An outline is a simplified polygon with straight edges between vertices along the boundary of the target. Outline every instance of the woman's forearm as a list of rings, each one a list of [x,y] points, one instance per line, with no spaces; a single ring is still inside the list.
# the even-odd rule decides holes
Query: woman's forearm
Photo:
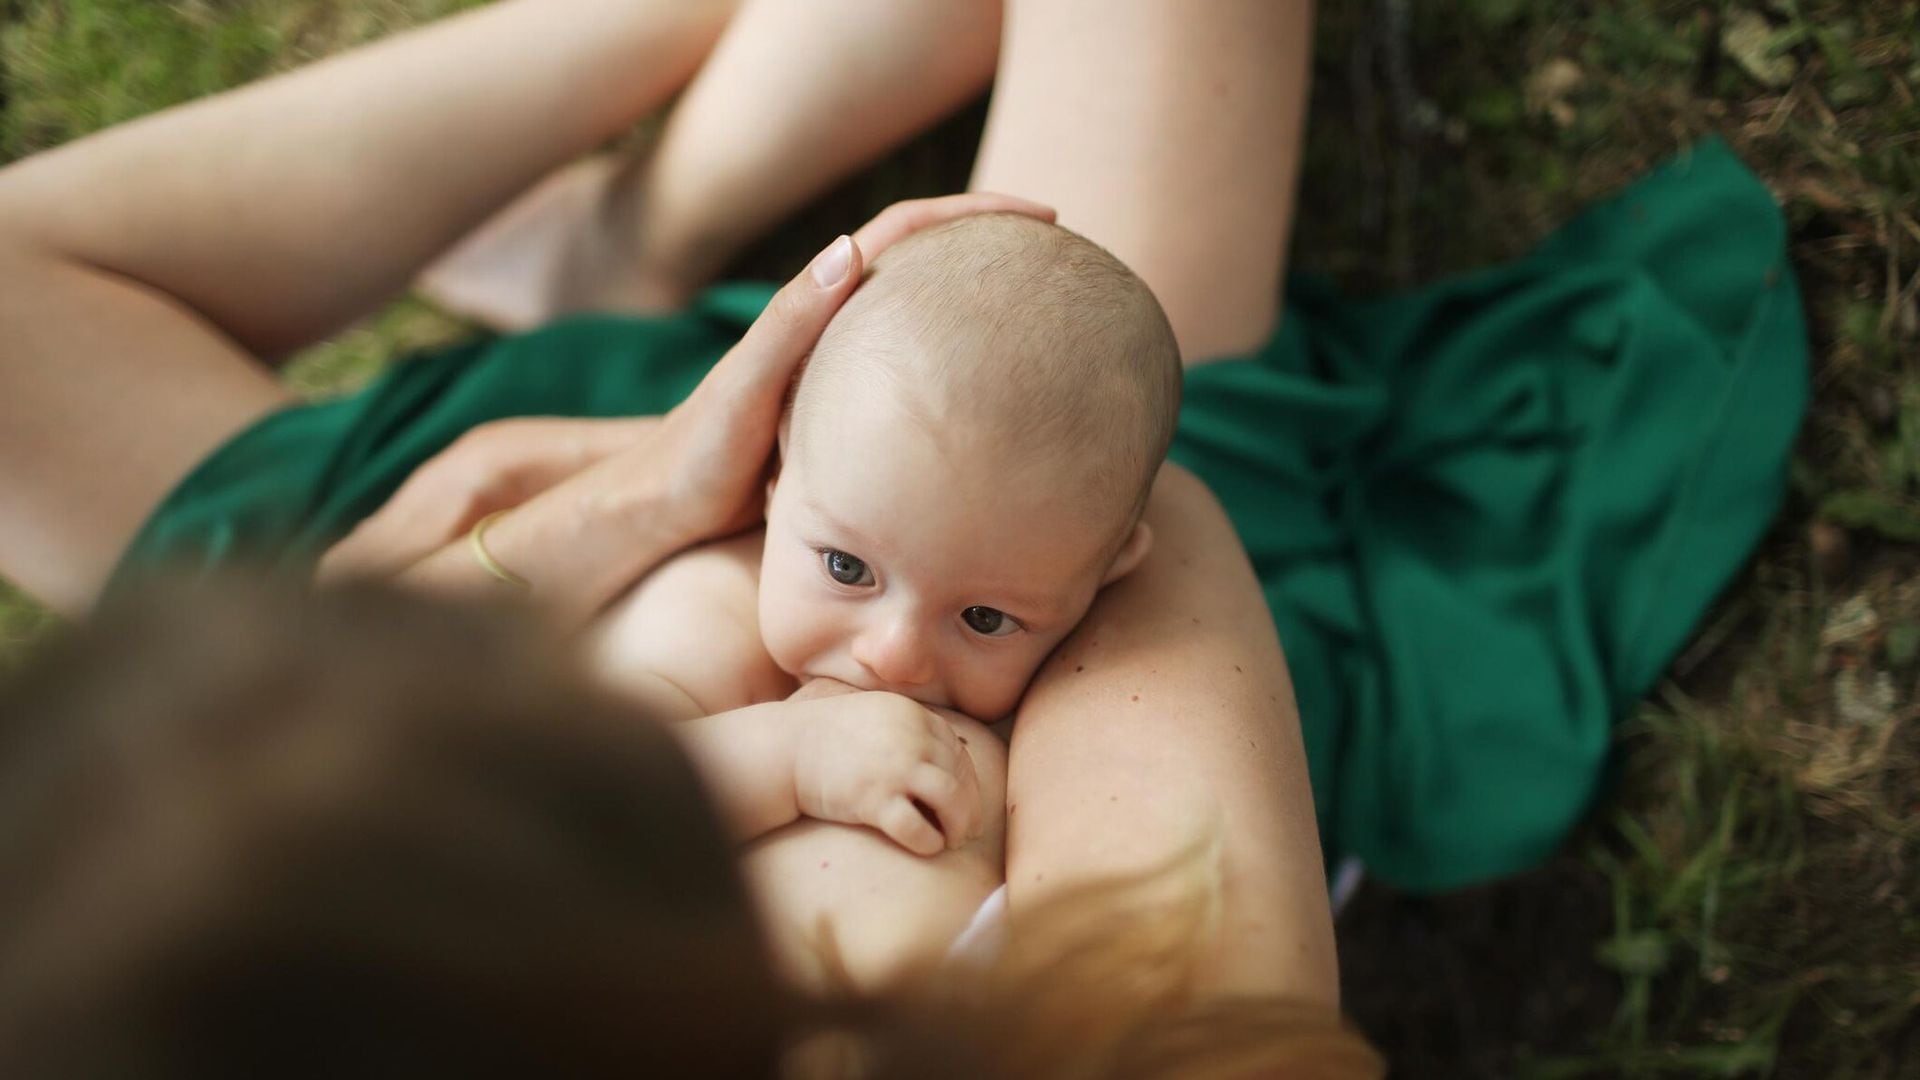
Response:
[[[1219,928],[1201,956],[1202,985],[1213,992],[1279,993],[1337,1003],[1333,933],[1298,717],[1287,672],[1259,585],[1223,512],[1198,480],[1170,464],[1156,486],[1146,517],[1157,539],[1142,567],[1109,589],[1032,685],[1015,721],[1009,785],[1008,886],[1015,912],[1066,886],[1167,866],[1196,845],[1217,841],[1222,904]]]
[[[542,174],[613,135],[662,102],[690,76],[722,27],[732,4],[724,0],[509,0],[258,84],[129,124],[0,171],[0,239],[137,282],[182,301],[257,356],[274,356],[325,335],[401,289],[418,267]]]

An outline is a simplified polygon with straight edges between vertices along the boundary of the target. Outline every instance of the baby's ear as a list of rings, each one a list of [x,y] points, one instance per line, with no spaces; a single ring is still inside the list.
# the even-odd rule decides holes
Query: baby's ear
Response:
[[[791,409],[790,404],[778,423],[776,430],[776,442],[766,484],[766,505],[763,509],[763,516],[770,512],[773,497],[789,448],[789,438],[791,422]]]
[[[762,510],[763,517],[771,514],[772,504],[779,481],[783,473],[789,449],[787,422],[783,419],[777,431],[776,443],[767,475],[765,486],[765,504]]]
[[[1143,521],[1136,524],[1101,583],[1102,587],[1121,579],[1137,567],[1152,547],[1153,537],[1151,527]]]

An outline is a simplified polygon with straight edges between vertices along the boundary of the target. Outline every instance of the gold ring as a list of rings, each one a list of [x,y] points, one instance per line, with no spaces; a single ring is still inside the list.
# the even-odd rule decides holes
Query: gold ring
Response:
[[[530,583],[524,578],[501,565],[486,548],[483,538],[484,530],[509,511],[499,510],[484,516],[475,523],[469,533],[469,545],[476,561],[496,579],[519,588],[530,588]]]

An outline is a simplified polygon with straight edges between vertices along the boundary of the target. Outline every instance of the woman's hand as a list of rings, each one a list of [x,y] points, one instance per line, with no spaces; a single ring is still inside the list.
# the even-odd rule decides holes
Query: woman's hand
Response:
[[[518,417],[477,425],[413,473],[380,510],[364,520],[325,554],[316,569],[315,582],[325,584],[349,578],[394,575],[469,531],[484,516],[519,504],[618,451],[641,442],[662,421],[657,417],[602,419],[539,417]]]
[[[628,485],[648,476],[666,481],[669,502],[688,531],[688,544],[724,536],[750,526],[762,518],[765,480],[788,387],[797,368],[864,271],[865,262],[912,233],[957,218],[985,212],[1012,212],[1052,221],[1053,210],[1019,198],[986,192],[898,202],[818,256],[808,270],[780,291],[743,338],[650,436],[605,465],[609,482]]]
[[[916,230],[979,212],[1018,212],[1047,221],[1054,212],[1022,199],[987,192],[895,203],[850,237],[841,237],[786,286],[687,399],[665,416],[623,434],[632,439],[561,480],[564,460],[581,460],[572,450],[556,453],[535,447],[528,428],[497,439],[481,437],[478,447],[457,445],[421,468],[435,474],[416,485],[410,480],[369,522],[324,559],[323,576],[380,571],[412,563],[406,576],[423,584],[484,584],[490,580],[466,549],[463,533],[500,502],[520,506],[489,529],[486,544],[496,559],[555,602],[565,615],[585,617],[677,549],[744,529],[760,519],[763,483],[792,374],[858,282],[867,259]],[[623,433],[617,428],[603,428],[607,441],[622,443]],[[597,421],[546,421],[577,426],[569,438]],[[497,483],[486,477],[518,472],[521,480]],[[450,488],[454,510],[426,505],[446,497]],[[506,495],[477,499],[459,492],[481,490]],[[540,481],[550,485],[530,498],[524,492]]]

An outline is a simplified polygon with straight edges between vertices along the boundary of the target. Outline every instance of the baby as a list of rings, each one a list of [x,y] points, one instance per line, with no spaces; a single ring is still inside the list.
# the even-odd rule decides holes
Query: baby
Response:
[[[1099,589],[1132,571],[1152,545],[1141,512],[1174,430],[1182,372],[1172,330],[1147,286],[1106,251],[1066,229],[1011,214],[969,217],[916,235],[888,250],[828,327],[796,382],[780,429],[778,472],[769,482],[765,529],[690,551],[656,570],[612,611],[599,640],[601,667],[664,718],[691,719],[785,698],[813,678],[891,692],[989,723],[1011,714],[1038,667],[1084,616]],[[867,820],[910,848],[922,848],[881,821]],[[839,820],[872,812],[798,810]],[[946,846],[962,841],[947,822]]]

